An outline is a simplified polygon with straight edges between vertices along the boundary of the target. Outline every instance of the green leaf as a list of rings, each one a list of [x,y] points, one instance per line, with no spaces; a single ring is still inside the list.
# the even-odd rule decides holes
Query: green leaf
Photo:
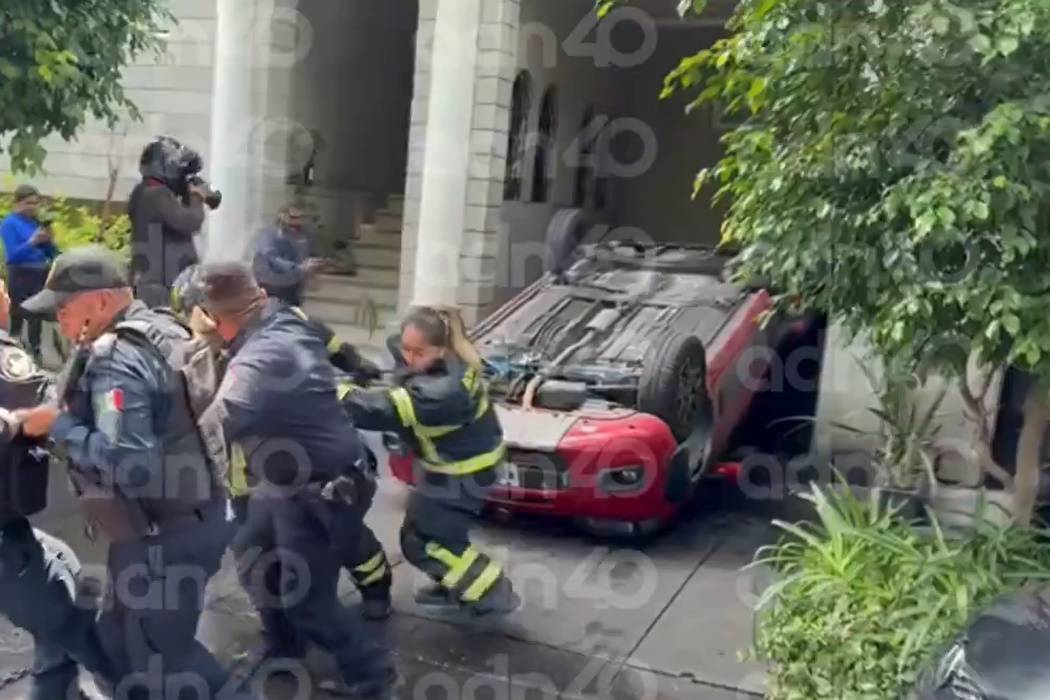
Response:
[[[1016,52],[1020,44],[1017,37],[1008,35],[999,38],[996,47],[999,53],[1007,57]]]
[[[1002,320],[1002,325],[1010,335],[1015,336],[1019,333],[1021,327],[1019,318],[1011,314],[1005,315]]]
[[[983,34],[975,34],[970,41],[972,48],[980,54],[987,54],[991,52],[993,48],[993,44],[990,38]]]

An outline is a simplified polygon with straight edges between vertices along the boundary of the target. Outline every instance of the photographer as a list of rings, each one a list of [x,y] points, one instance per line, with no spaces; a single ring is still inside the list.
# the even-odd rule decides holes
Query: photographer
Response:
[[[10,294],[13,305],[11,310],[10,335],[19,339],[24,321],[28,324],[28,346],[38,364],[41,360],[41,340],[42,320],[38,317],[26,316],[21,307],[22,302],[43,289],[52,260],[57,256],[58,251],[53,241],[54,235],[48,220],[43,220],[39,213],[41,198],[39,191],[31,185],[21,185],[14,191],[14,205],[12,213],[0,223],[0,235],[3,241]]]
[[[140,161],[141,182],[134,188],[129,199],[128,212],[132,225],[133,260],[132,264],[133,282],[136,296],[150,307],[166,306],[169,302],[171,285],[182,269],[199,262],[194,238],[199,232],[205,217],[205,204],[214,210],[219,204],[221,194],[212,191],[198,175],[202,168],[201,158],[197,153],[169,137],[161,137],[148,145],[143,151]]]

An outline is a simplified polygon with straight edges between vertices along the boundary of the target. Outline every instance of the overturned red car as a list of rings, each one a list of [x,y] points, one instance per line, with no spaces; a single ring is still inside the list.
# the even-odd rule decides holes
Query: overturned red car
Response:
[[[569,517],[596,531],[631,535],[653,531],[671,520],[692,495],[702,479],[715,473],[735,427],[741,422],[762,384],[769,364],[784,334],[798,329],[799,322],[768,315],[773,301],[766,290],[745,288],[725,281],[729,258],[706,247],[612,242],[586,247],[566,270],[549,272],[477,326],[471,334],[486,363],[488,377],[509,450],[490,501],[496,508]],[[394,476],[411,484],[414,456],[394,435],[384,436]]]

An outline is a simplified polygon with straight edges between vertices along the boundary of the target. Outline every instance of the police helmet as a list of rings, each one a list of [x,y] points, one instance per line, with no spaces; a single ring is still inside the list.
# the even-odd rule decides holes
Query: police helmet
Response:
[[[200,265],[194,264],[183,270],[176,278],[173,283],[171,293],[171,309],[181,317],[188,318],[194,308],[201,305],[204,301],[204,290],[200,276]]]

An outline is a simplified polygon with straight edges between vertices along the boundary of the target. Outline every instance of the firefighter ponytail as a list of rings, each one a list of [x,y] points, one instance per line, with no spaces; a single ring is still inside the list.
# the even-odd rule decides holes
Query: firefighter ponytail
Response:
[[[467,365],[480,370],[482,366],[481,358],[468,336],[461,312],[457,307],[437,305],[415,307],[408,313],[401,328],[411,325],[418,328],[432,345],[444,348],[451,352]]]

